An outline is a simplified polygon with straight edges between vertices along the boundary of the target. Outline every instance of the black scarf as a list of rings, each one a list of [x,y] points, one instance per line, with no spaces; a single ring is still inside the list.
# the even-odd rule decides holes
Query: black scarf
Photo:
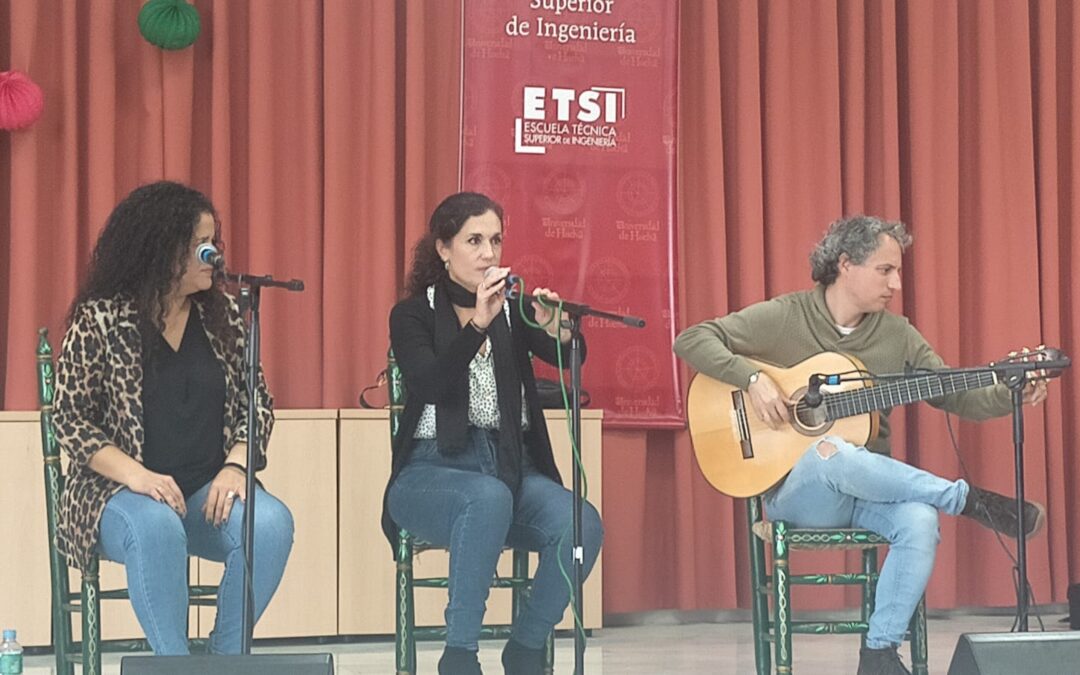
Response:
[[[522,383],[514,355],[514,347],[506,315],[501,310],[488,327],[486,334],[490,338],[500,418],[499,422],[499,440],[496,457],[498,478],[508,485],[515,496],[520,485],[523,447],[521,422],[522,408]],[[456,394],[443,403],[436,403],[436,436],[440,452],[455,454],[463,451],[467,443],[469,396],[467,372],[462,382],[455,385]],[[461,329],[454,306],[475,307],[476,295],[448,278],[436,284],[434,298],[435,324],[434,343],[437,354],[445,353]]]

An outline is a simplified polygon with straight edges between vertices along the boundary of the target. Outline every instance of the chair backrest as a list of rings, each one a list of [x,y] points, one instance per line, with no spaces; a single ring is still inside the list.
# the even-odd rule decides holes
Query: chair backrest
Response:
[[[45,485],[50,536],[50,542],[54,541],[55,527],[60,510],[60,499],[63,490],[64,478],[61,468],[59,448],[52,422],[52,413],[55,394],[55,376],[51,345],[48,339],[48,331],[45,327],[38,329],[39,337],[36,358],[37,364],[39,407],[40,411],[40,428],[45,474]]]
[[[400,428],[400,419],[403,411],[405,398],[405,390],[402,376],[391,346],[387,353],[386,385],[388,390],[390,431],[392,444],[398,433]],[[412,553],[412,538],[404,528],[399,528],[397,545],[395,555],[398,562],[411,561]],[[411,571],[408,576],[411,585]],[[409,564],[411,570],[411,562]]]
[[[756,523],[764,521],[764,514],[762,500],[761,496],[755,496],[747,499],[746,504],[748,520],[751,526]]]
[[[391,433],[391,439],[395,438],[399,429],[401,416],[404,406],[406,394],[402,375],[395,358],[392,347],[388,351],[388,361],[386,373],[386,380],[388,391]]]
[[[47,328],[42,327],[38,331],[39,338],[36,353],[36,359],[40,416],[40,428],[44,467],[44,473],[49,550],[54,592],[66,596],[68,588],[67,561],[57,548],[56,541],[64,483],[59,449],[52,420],[53,404],[55,396],[55,372]]]

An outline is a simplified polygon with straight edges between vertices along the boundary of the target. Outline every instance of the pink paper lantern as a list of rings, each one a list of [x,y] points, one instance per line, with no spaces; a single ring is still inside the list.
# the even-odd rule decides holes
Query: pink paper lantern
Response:
[[[43,110],[43,90],[25,74],[18,71],[13,70],[0,73],[0,129],[11,131],[22,129],[31,125],[39,119]]]

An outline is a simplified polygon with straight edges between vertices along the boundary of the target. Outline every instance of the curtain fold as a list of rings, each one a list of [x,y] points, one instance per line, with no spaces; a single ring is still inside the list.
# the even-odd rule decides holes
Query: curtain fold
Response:
[[[195,0],[203,32],[191,49],[165,53],[142,40],[135,21],[142,1],[0,0],[0,68],[25,70],[46,92],[45,114],[33,128],[0,137],[0,407],[15,410],[36,407],[32,352],[38,325],[50,326],[55,344],[97,234],[116,201],[140,183],[170,177],[205,190],[222,213],[227,260],[234,269],[305,280],[304,293],[266,292],[263,307],[264,363],[279,405],[290,408],[349,407],[385,363],[388,312],[400,293],[415,245],[435,204],[458,186],[460,90],[460,5],[449,2]],[[680,322],[685,326],[809,284],[807,254],[832,219],[861,211],[906,221],[916,240],[905,260],[905,289],[896,304],[952,365],[973,365],[1001,357],[1009,349],[1046,342],[1076,356],[1080,331],[1071,269],[1080,258],[1076,219],[1080,12],[1068,0],[759,2],[755,0],[697,0],[680,4]],[[744,505],[716,493],[700,476],[686,431],[611,430],[604,434],[606,612],[748,607]],[[1074,373],[1052,384],[1049,402],[1027,413],[1027,493],[1049,506],[1049,528],[1029,544],[1029,574],[1038,602],[1061,602],[1080,562],[1079,462],[1072,446],[1078,413]],[[1008,419],[979,424],[953,421],[961,455],[954,454],[943,414],[922,405],[894,412],[897,456],[948,477],[967,474],[980,486],[1012,493],[1012,448]],[[1012,605],[1011,563],[992,535],[965,521],[944,517],[937,565],[928,594],[931,607]],[[855,602],[851,591],[832,590],[798,596],[798,606],[815,608]],[[840,560],[811,554],[806,565]]]

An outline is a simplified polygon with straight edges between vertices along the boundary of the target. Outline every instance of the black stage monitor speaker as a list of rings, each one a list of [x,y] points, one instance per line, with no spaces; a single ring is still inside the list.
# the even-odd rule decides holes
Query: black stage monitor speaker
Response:
[[[1080,633],[1070,632],[1029,632],[1025,633],[973,633],[960,635],[947,675],[1061,675],[1080,672]]]
[[[334,675],[333,657],[330,653],[320,654],[284,654],[171,656],[126,656],[121,659],[121,675]]]

